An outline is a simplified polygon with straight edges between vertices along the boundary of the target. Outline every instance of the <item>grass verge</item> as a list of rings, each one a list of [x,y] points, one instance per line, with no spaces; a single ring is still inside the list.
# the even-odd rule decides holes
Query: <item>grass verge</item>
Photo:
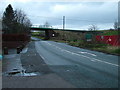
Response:
[[[119,47],[117,46],[113,46],[101,43],[97,44],[99,43],[89,43],[82,41],[70,41],[60,40],[56,40],[50,39],[53,41],[62,43],[66,43],[72,46],[78,47],[91,50],[97,51],[109,54],[116,55],[120,56],[120,45]]]
[[[44,40],[45,38],[46,37],[35,36],[31,36],[37,38]]]

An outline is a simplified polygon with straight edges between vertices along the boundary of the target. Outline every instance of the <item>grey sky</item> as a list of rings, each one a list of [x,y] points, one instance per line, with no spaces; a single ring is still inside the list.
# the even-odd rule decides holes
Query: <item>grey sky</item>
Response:
[[[88,29],[89,25],[93,24],[97,25],[99,29],[106,29],[113,28],[113,24],[118,18],[118,3],[116,2],[104,2],[106,1],[100,2],[89,2],[91,1],[83,2],[54,2],[45,2],[30,0],[32,1],[26,0],[16,0],[18,1],[12,0],[4,0],[0,2],[0,13],[4,13],[3,12],[9,3],[10,4],[12,5],[14,9],[22,9],[28,16],[32,23],[32,24],[37,25],[43,25],[46,21],[52,26],[55,28],[62,28],[62,19],[64,15],[66,18],[66,29]]]

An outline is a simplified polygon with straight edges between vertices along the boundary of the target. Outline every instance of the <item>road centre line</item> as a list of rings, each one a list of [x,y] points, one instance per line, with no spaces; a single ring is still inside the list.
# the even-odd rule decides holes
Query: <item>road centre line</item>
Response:
[[[119,65],[111,63],[104,61],[94,58],[93,58],[83,55],[69,51],[61,48],[55,45],[51,44],[47,42],[45,42],[45,43],[54,47],[61,50],[62,51],[70,53],[70,54],[80,56],[90,59],[90,60],[95,62],[96,61],[108,64],[115,66],[117,66],[118,68]]]

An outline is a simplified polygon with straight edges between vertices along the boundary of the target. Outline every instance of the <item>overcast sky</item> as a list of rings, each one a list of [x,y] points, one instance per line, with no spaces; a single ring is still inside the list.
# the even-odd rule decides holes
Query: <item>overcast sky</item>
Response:
[[[11,4],[13,8],[14,9],[20,9],[24,11],[27,15],[30,20],[31,20],[32,24],[37,25],[43,25],[46,21],[54,28],[62,28],[62,19],[64,15],[65,17],[65,28],[68,29],[80,29],[78,30],[86,29],[86,30],[88,29],[90,25],[94,24],[95,26],[96,24],[99,29],[108,29],[113,28],[114,21],[115,22],[118,18],[118,2],[116,2],[108,1],[104,0],[100,2],[100,1],[95,2],[95,0],[91,1],[91,2],[87,0],[86,2],[78,1],[67,2],[69,1],[63,2],[64,1],[58,2],[53,1],[49,2],[44,2],[37,0],[3,0],[1,1],[0,2],[0,14],[2,14],[5,10],[6,6],[7,8],[8,4]]]

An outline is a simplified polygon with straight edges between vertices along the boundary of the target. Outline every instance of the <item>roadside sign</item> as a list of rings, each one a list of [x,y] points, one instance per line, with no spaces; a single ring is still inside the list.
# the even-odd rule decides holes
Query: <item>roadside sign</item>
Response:
[[[86,36],[86,39],[92,39],[92,34],[86,34],[85,38]]]
[[[86,37],[86,41],[92,41],[92,34],[86,34],[85,39]]]

